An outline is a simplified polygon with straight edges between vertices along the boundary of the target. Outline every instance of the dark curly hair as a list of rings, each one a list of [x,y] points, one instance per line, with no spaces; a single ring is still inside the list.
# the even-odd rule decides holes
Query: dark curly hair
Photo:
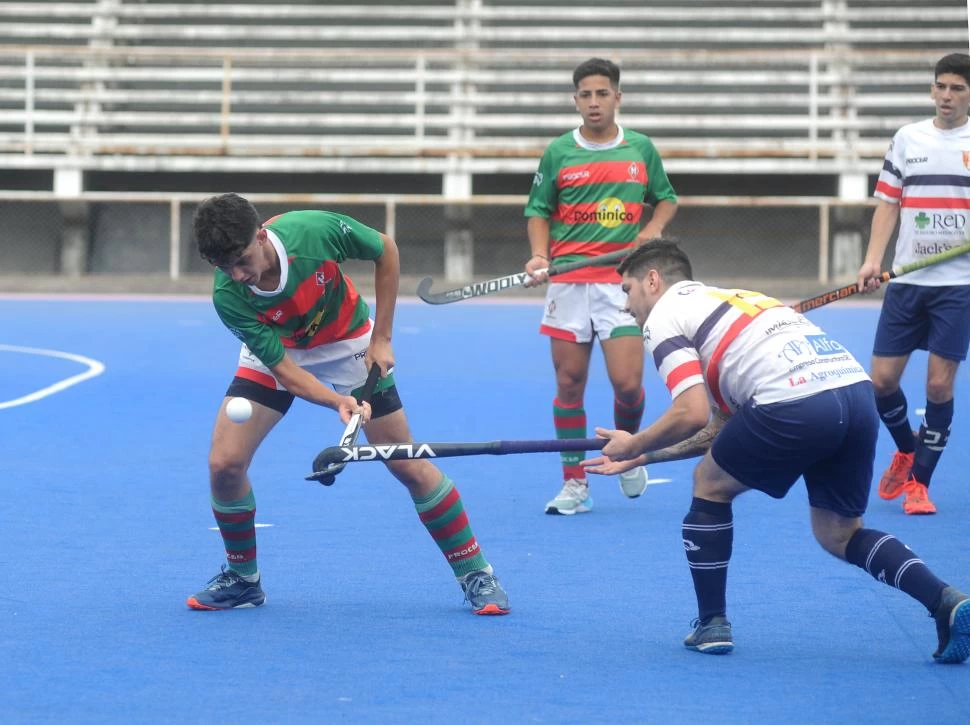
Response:
[[[233,263],[253,241],[260,224],[258,213],[249,201],[233,192],[207,198],[200,203],[193,216],[193,228],[200,256],[214,266],[223,266]]]
[[[636,279],[643,279],[650,269],[655,269],[669,285],[681,281],[694,279],[691,264],[687,256],[679,247],[676,241],[668,238],[658,238],[650,241],[640,246],[621,262],[616,271],[621,275],[626,274]]]

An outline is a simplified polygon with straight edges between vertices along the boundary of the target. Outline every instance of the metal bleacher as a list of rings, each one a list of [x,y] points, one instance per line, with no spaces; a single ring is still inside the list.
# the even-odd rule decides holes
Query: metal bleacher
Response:
[[[577,123],[571,100],[571,69],[593,54],[610,56],[623,67],[622,123],[655,135],[672,172],[770,172],[849,173],[871,169],[895,127],[933,111],[927,95],[933,63],[942,53],[967,48],[967,8],[963,0],[745,0],[700,0],[691,3],[615,2],[606,7],[534,0],[525,5],[509,0],[426,0],[419,5],[359,1],[354,4],[89,0],[85,2],[0,2],[0,167],[46,168],[68,163],[80,169],[158,171],[263,170],[284,162],[293,171],[475,173],[528,172],[549,139]]]

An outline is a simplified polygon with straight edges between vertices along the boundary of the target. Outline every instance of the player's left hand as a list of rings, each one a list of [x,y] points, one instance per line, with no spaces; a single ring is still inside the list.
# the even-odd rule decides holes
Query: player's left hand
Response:
[[[379,339],[373,336],[365,355],[365,366],[369,371],[375,362],[381,367],[381,377],[386,377],[389,372],[393,369],[395,363],[393,349],[390,340]]]
[[[640,245],[652,240],[661,238],[663,235],[663,228],[658,226],[653,226],[649,223],[644,227],[643,227],[636,237],[635,242]]]
[[[599,456],[594,458],[583,460],[580,464],[586,472],[591,473],[605,475],[617,475],[633,469],[640,464],[639,457],[631,460],[621,462],[613,461],[608,456]]]

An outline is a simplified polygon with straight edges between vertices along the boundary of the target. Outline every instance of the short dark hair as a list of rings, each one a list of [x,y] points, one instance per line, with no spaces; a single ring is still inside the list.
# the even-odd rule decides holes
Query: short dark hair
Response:
[[[596,75],[600,75],[609,78],[611,86],[614,90],[618,90],[620,82],[620,68],[615,64],[609,60],[598,58],[591,58],[578,66],[573,73],[573,79],[574,87],[578,88],[580,81],[589,76]]]
[[[936,79],[943,74],[954,74],[962,76],[966,82],[970,85],[970,55],[963,53],[952,53],[941,58],[936,65],[934,79]]]
[[[200,203],[193,216],[193,228],[200,256],[214,266],[222,266],[233,263],[252,242],[260,225],[258,214],[252,203],[233,192],[207,198]]]
[[[693,276],[691,264],[687,256],[679,247],[675,240],[667,238],[658,238],[645,243],[636,249],[618,265],[617,272],[622,275],[627,275],[641,281],[650,269],[655,269],[666,282],[671,284],[686,280],[693,280]]]

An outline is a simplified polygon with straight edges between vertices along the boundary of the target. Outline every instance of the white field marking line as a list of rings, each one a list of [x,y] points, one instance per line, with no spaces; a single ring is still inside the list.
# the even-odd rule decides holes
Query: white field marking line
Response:
[[[86,371],[62,380],[50,386],[13,400],[0,402],[0,410],[30,403],[35,402],[87,380],[102,374],[105,370],[105,365],[99,361],[80,355],[54,350],[0,344],[0,352],[10,352],[32,354],[64,359],[79,363],[88,367]]]

